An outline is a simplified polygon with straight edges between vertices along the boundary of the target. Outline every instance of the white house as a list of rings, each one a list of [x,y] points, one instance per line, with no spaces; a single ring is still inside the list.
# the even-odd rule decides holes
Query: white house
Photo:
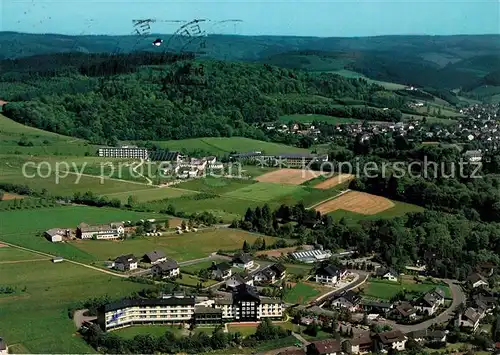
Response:
[[[180,270],[178,264],[175,260],[167,259],[166,261],[159,263],[155,264],[151,269],[153,275],[157,277],[168,278],[176,277],[180,274]]]
[[[232,272],[231,267],[227,262],[223,262],[216,265],[215,261],[209,269],[211,273],[213,279],[221,281],[226,279],[232,276]]]
[[[376,271],[376,276],[382,279],[384,279],[390,281],[397,282],[399,274],[395,271],[389,268],[378,268]]]
[[[164,262],[168,259],[163,251],[154,250],[154,251],[147,253],[142,257],[144,261],[153,265]]]
[[[129,271],[137,269],[138,265],[138,263],[137,259],[134,255],[130,254],[126,254],[128,255],[122,255],[116,258],[114,262],[114,266],[117,270],[124,271]]]
[[[468,307],[463,314],[459,315],[458,321],[458,325],[463,328],[468,328],[472,330],[472,331],[476,331],[479,325],[479,323],[482,318],[484,314],[483,314],[478,310],[471,307]]]
[[[478,273],[473,273],[468,276],[467,281],[471,283],[472,287],[475,288],[483,286],[488,286],[488,282],[483,276]]]
[[[334,285],[338,283],[341,279],[347,275],[347,270],[343,269],[339,269],[332,265],[326,265],[328,266],[321,267],[317,270],[315,274],[315,278],[316,282],[325,284]]]
[[[377,334],[377,340],[379,344],[379,348],[387,351],[391,349],[399,351],[404,351],[406,343],[408,339],[401,331],[397,330],[393,330],[384,332]]]
[[[233,265],[233,266],[245,269],[250,269],[253,267],[254,263],[250,255],[245,253],[243,253],[235,256],[232,261]]]
[[[227,288],[233,289],[239,286],[239,285],[246,284],[252,286],[254,285],[254,281],[252,277],[248,276],[244,277],[238,274],[233,274],[231,277],[226,280],[225,284]]]
[[[439,288],[430,291],[426,293],[421,297],[414,302],[414,308],[428,315],[433,315],[437,310],[440,306],[444,305],[445,297],[445,293]]]

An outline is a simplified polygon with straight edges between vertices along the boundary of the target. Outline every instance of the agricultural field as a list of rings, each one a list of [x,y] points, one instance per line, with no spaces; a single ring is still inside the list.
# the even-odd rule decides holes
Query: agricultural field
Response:
[[[183,196],[187,196],[196,194],[196,192],[173,187],[162,187],[160,188],[157,187],[153,188],[148,188],[141,190],[137,190],[128,192],[124,192],[110,193],[103,195],[111,199],[119,199],[123,203],[127,203],[129,196],[134,197],[135,201],[139,203],[142,203],[150,201],[166,199],[167,198],[174,198]]]
[[[112,297],[123,297],[149,286],[130,282],[114,277],[80,266],[65,262],[55,264],[50,261],[41,261],[34,263],[0,264],[0,273],[2,277],[2,285],[13,287],[18,292],[11,296],[1,297],[2,319],[6,320],[0,323],[0,334],[11,344],[16,346],[13,350],[28,353],[95,353],[80,337],[75,336],[76,328],[73,322],[68,316],[67,309],[78,302],[93,297],[108,295]]]
[[[316,188],[320,189],[324,189],[324,190],[332,188],[350,181],[354,179],[354,175],[350,174],[339,174],[335,176],[321,182],[314,186]]]
[[[387,219],[404,216],[405,214],[415,212],[423,212],[424,208],[419,206],[398,201],[392,201],[394,204],[394,206],[388,209],[374,215],[367,215],[344,210],[337,210],[328,214],[335,219],[339,219],[344,218],[348,221],[353,223],[357,222],[361,220],[379,219]]]
[[[137,237],[130,239],[119,241],[108,241],[78,240],[67,243],[76,249],[86,254],[93,256],[95,260],[104,261],[118,256],[122,254],[127,254],[131,253],[137,256],[141,256],[144,254],[153,250],[161,250],[170,258],[180,261],[185,261],[206,257],[219,250],[233,251],[241,248],[245,240],[252,245],[260,236],[239,230],[222,228],[181,234],[182,235],[174,234],[158,237]],[[272,237],[263,237],[266,241],[266,245],[270,245],[279,239]]]
[[[302,123],[312,123],[313,121],[324,122],[331,124],[338,124],[359,123],[363,121],[353,118],[349,118],[329,116],[325,115],[311,114],[304,114],[306,115],[299,114],[294,115],[288,115],[280,116],[280,121],[284,123],[289,123],[290,121]]]
[[[233,191],[251,185],[256,182],[252,180],[248,180],[229,178],[225,178],[207,177],[205,178],[195,179],[177,184],[174,186],[179,189],[191,190],[200,192],[216,194],[218,195]]]
[[[257,177],[256,180],[260,182],[274,183],[295,185],[299,185],[309,180],[316,178],[323,173],[320,172],[306,169],[280,169]]]
[[[372,79],[369,78],[360,73],[344,69],[339,70],[335,71],[330,71],[331,73],[340,75],[349,78],[358,78],[366,80],[367,82],[377,84],[383,87],[388,90],[400,90],[405,88],[406,86],[404,85],[390,82],[380,81]]]
[[[50,258],[19,249],[7,246],[0,244],[0,264],[5,264],[23,262],[30,262],[35,260],[39,261],[44,260],[50,260]]]
[[[291,289],[286,291],[284,299],[285,303],[300,304],[306,304],[320,294],[320,291],[305,283],[298,283]]]
[[[389,300],[405,289],[409,293],[409,297],[414,297],[415,295],[424,293],[436,287],[441,288],[445,293],[446,298],[452,299],[450,288],[446,284],[424,281],[421,283],[417,283],[411,279],[403,279],[402,283],[380,280],[370,279],[367,283],[361,286],[362,294],[367,297],[384,300]]]
[[[298,191],[302,190],[302,187],[295,185],[289,185],[273,183],[260,182],[226,193],[225,196],[252,201],[260,201],[265,202],[275,200],[277,200],[282,197],[293,195]]]
[[[0,201],[7,201],[19,199],[23,199],[26,197],[24,196],[12,193],[5,192],[7,193],[3,193],[3,195],[0,199]]]
[[[324,215],[337,210],[344,210],[366,215],[374,215],[396,206],[392,201],[386,198],[362,192],[354,191],[350,191],[334,199],[322,203],[313,208]]]
[[[163,148],[165,148],[171,151],[180,151],[188,154],[191,152],[202,152],[206,155],[214,155],[219,156],[235,152],[240,152],[261,151],[266,154],[273,154],[298,152],[307,153],[308,150],[291,146],[275,143],[256,140],[240,137],[221,138],[219,137],[211,137],[209,138],[199,138],[165,141],[158,141],[152,142]]]
[[[86,141],[65,136],[23,125],[12,120],[0,114],[0,149],[3,154],[19,154],[42,155],[71,155],[75,156],[96,155],[98,147],[88,144]],[[20,143],[22,137],[24,142]]]

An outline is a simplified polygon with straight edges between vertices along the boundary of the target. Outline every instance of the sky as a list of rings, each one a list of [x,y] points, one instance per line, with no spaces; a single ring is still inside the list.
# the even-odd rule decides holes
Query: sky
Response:
[[[411,34],[448,35],[455,34],[500,34],[500,0],[477,0],[461,1],[439,0],[432,1],[420,0],[406,0],[376,1],[372,0],[314,1],[307,0],[255,1],[226,0],[218,1],[176,1],[164,0],[153,2],[146,0],[109,0],[105,1],[91,0],[0,0],[0,30],[36,33],[85,34],[131,34],[134,30],[132,19],[154,18],[158,21],[150,26],[153,33],[172,33],[183,23],[174,21],[190,21],[194,19],[207,19],[204,30],[210,33],[246,35],[286,35],[332,37],[344,37]],[[219,22],[230,19],[240,20],[231,22]]]

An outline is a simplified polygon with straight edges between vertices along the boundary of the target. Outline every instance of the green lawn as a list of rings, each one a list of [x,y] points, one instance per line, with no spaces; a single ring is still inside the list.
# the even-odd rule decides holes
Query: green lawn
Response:
[[[129,196],[133,196],[138,203],[148,202],[149,201],[160,200],[168,198],[174,198],[182,196],[194,195],[196,192],[187,191],[173,187],[149,188],[144,186],[145,189],[138,190],[129,192],[128,191],[124,192],[111,193],[103,195],[111,199],[117,198],[123,203],[127,203]]]
[[[225,260],[223,259],[211,259],[213,260],[203,261],[198,263],[185,266],[181,266],[181,271],[187,273],[195,274],[201,270],[206,269],[207,269],[211,266],[213,262],[219,263]]]
[[[253,178],[257,177],[270,172],[277,170],[277,168],[267,167],[262,167],[255,165],[242,165],[241,168],[241,172],[243,176],[247,176]]]
[[[303,276],[307,275],[312,268],[313,267],[308,265],[294,264],[285,264],[287,274],[289,274]]]
[[[297,283],[291,290],[287,290],[286,294],[283,300],[288,303],[299,304],[305,304],[309,302],[309,301],[320,293],[319,291],[308,285],[303,283]]]
[[[68,243],[67,244],[85,254],[92,255],[95,259],[103,261],[124,254],[132,253],[138,257],[153,250],[161,250],[165,252],[167,256],[178,261],[192,260],[209,256],[210,254],[219,250],[226,250],[230,251],[240,249],[245,240],[252,245],[259,236],[244,231],[232,229],[216,229],[196,232],[186,233],[179,235],[175,234],[159,237],[139,237],[132,239],[121,241],[106,241],[80,240]],[[271,237],[265,237],[266,244],[272,244],[278,239]]]
[[[349,118],[329,116],[325,115],[311,114],[296,114],[294,115],[288,115],[280,116],[280,121],[287,123],[291,121],[303,123],[311,123],[314,121],[322,122],[326,122],[330,124],[338,124],[355,123],[359,123],[363,121],[353,118]]]
[[[0,247],[0,264],[5,263],[12,261],[34,260],[37,259],[48,259],[48,258],[40,255],[34,254],[30,252],[18,249],[11,247]],[[1,279],[0,282],[1,284]]]
[[[294,195],[298,191],[300,191],[303,187],[292,185],[279,184],[273,183],[260,182],[226,193],[225,196],[226,196],[253,201],[261,201],[265,202],[273,200],[285,196]]]
[[[287,152],[307,152],[307,149],[298,148],[281,144],[256,140],[247,138],[239,137],[222,138],[216,137],[210,137],[208,138],[199,138],[165,141],[158,141],[152,142],[159,146],[173,151],[175,150],[188,153],[195,151],[201,151],[207,154],[218,155],[222,155],[234,152],[238,152],[261,151],[267,154],[277,154]]]
[[[66,262],[55,264],[50,261],[41,261],[36,263],[0,264],[0,275],[2,275],[2,284],[21,290],[26,287],[26,291],[9,297],[4,297],[0,300],[2,319],[0,323],[0,333],[8,344],[16,344],[14,350],[27,353],[95,353],[80,337],[75,336],[76,328],[73,322],[68,316],[68,307],[87,298],[101,296],[107,294],[113,297],[123,297],[148,286],[120,279],[83,267]]]
[[[195,287],[199,284],[201,283],[203,287],[208,287],[217,283],[216,281],[212,280],[202,281],[201,279],[194,275],[186,274],[182,274],[182,278],[176,279],[175,282],[176,283],[180,285],[191,287]]]
[[[226,178],[206,177],[192,180],[178,184],[174,187],[181,189],[184,189],[208,193],[218,194],[222,194],[236,190],[251,185],[256,182],[252,180],[249,180]]]
[[[84,156],[85,154],[92,155],[96,155],[98,147],[88,144],[86,141],[56,134],[20,124],[0,114],[0,151],[4,154],[19,154],[42,155],[61,155]],[[32,146],[20,146],[18,143],[23,135],[28,141],[32,143]]]
[[[230,323],[227,327],[229,332],[234,333],[238,332],[244,337],[246,337],[255,334],[257,326],[258,325],[230,325]]]
[[[447,298],[451,298],[451,292],[449,288],[446,284],[436,284],[428,282],[419,283],[419,284],[411,282],[405,281],[401,284],[399,282],[395,282],[376,280],[371,279],[367,284],[362,286],[363,291],[363,295],[378,299],[389,300],[403,290],[405,290],[411,293],[418,294],[424,293],[436,287],[443,289]]]

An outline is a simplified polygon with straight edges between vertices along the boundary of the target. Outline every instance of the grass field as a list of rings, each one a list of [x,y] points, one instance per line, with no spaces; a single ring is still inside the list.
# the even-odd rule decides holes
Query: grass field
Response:
[[[378,299],[389,300],[403,290],[405,290],[414,294],[408,297],[413,297],[417,293],[419,294],[424,293],[436,287],[441,288],[445,292],[446,298],[451,298],[451,292],[449,288],[446,284],[437,284],[426,282],[418,284],[405,279],[401,284],[399,282],[383,281],[372,279],[362,287],[364,296],[372,297]]]
[[[307,303],[321,292],[317,290],[307,284],[303,283],[297,283],[291,290],[287,290],[284,299],[285,302],[295,304],[305,304]]]
[[[286,269],[288,274],[296,275],[300,276],[304,276],[308,274],[312,268],[313,267],[309,265],[289,264],[285,264]]]
[[[208,193],[218,194],[222,194],[236,190],[251,185],[255,183],[255,181],[251,180],[236,179],[228,178],[224,178],[206,177],[192,180],[178,184],[174,187],[181,189],[184,189]]]
[[[389,90],[398,90],[403,89],[407,86],[399,84],[390,82],[389,82],[374,80],[367,77],[362,74],[348,70],[344,69],[340,69],[342,70],[334,71],[330,72],[336,74],[349,78],[361,78],[371,83],[377,84]]]
[[[218,263],[219,263],[225,260],[223,259],[211,259],[213,260],[204,261],[194,264],[183,266],[180,268],[182,272],[194,274],[198,272],[203,269],[207,269],[211,266],[213,262]]]
[[[212,137],[208,138],[198,138],[190,139],[152,142],[163,148],[166,148],[172,151],[176,150],[187,153],[195,151],[202,151],[206,154],[210,155],[222,155],[234,152],[238,152],[261,151],[266,154],[274,154],[296,152],[309,152],[305,149],[299,148],[276,143],[262,141],[239,137],[222,138],[216,137]]]
[[[262,175],[255,179],[260,182],[275,183],[295,185],[299,185],[307,181],[318,177],[321,173],[321,172],[304,169],[281,169]]]
[[[356,123],[360,123],[363,121],[353,118],[349,118],[329,116],[326,115],[308,114],[303,115],[299,114],[294,115],[288,115],[280,116],[280,121],[287,123],[291,121],[295,122],[306,123],[311,123],[314,121],[322,122],[326,122],[330,124],[337,124]]]
[[[350,191],[332,200],[323,203],[318,206],[314,207],[316,211],[318,211],[324,215],[337,210],[346,210],[348,211],[366,215],[374,215],[391,208],[395,206],[393,202],[386,198],[374,195],[356,191]]]
[[[419,206],[402,202],[396,201],[392,201],[394,204],[394,206],[386,210],[376,214],[372,215],[366,215],[349,211],[343,210],[337,210],[333,212],[329,213],[329,215],[336,219],[344,218],[352,222],[356,222],[361,220],[378,219],[380,218],[385,219],[404,216],[405,214],[413,212],[423,212],[425,209]]]
[[[100,273],[77,265],[66,263],[55,264],[50,261],[43,261],[32,264],[28,263],[12,264],[0,264],[0,275],[2,275],[2,284],[21,290],[26,286],[26,291],[9,297],[3,297],[0,301],[3,320],[0,324],[0,333],[9,345],[16,345],[13,350],[29,353],[96,353],[82,339],[75,335],[76,329],[72,320],[68,317],[67,308],[71,305],[91,297],[101,296],[107,294],[113,297],[121,297],[144,288],[146,285],[134,283]]]
[[[138,203],[140,203],[168,198],[173,198],[190,195],[197,194],[193,190],[193,192],[173,187],[149,188],[145,185],[146,189],[137,190],[128,192],[124,192],[110,193],[103,195],[111,199],[119,199],[123,203],[127,203],[129,196],[133,196]]]
[[[29,252],[18,249],[12,247],[8,247],[4,246],[5,247],[0,247],[0,264],[20,261],[41,260],[49,260],[49,258]]]
[[[285,196],[294,195],[296,192],[301,190],[301,187],[296,185],[288,185],[273,183],[259,182],[227,193],[226,192],[225,196],[237,198],[246,200],[255,201],[261,201],[265,202],[278,199]]]
[[[115,209],[100,208],[79,206],[72,206],[70,207],[62,207],[31,210],[20,210],[5,212],[0,212],[0,218],[3,220],[0,224],[0,241],[8,242],[55,255],[60,255],[65,257],[82,261],[91,261],[96,260],[94,256],[81,250],[70,243],[52,243],[48,241],[43,237],[36,236],[37,232],[42,232],[48,229],[58,227],[62,228],[66,227],[71,228],[75,228],[80,222],[84,221],[88,223],[102,223],[114,221],[130,220],[135,221],[141,219],[155,217],[152,213],[141,213]]]
[[[200,278],[194,275],[186,274],[181,274],[182,278],[176,279],[175,282],[176,283],[180,285],[191,287],[195,287],[201,283],[203,288],[204,287],[208,287],[213,285],[217,283],[217,281],[211,280],[202,281]]]
[[[112,332],[124,338],[129,339],[133,338],[137,335],[150,335],[154,337],[162,336],[168,331],[173,333],[178,336],[187,335],[185,334],[189,332],[187,330],[181,329],[177,326],[163,325],[147,325],[143,326],[139,325],[135,325],[129,327],[118,329]]]
[[[67,155],[84,156],[86,153],[90,155],[95,155],[99,147],[90,145],[86,142],[82,140],[64,136],[20,124],[0,114],[0,150],[4,154],[21,154],[44,155]],[[27,141],[32,143],[32,146],[22,146],[18,144],[23,135]]]
[[[452,117],[448,118],[449,119],[444,118],[432,117],[427,117],[425,121],[429,124],[435,123],[438,124],[449,125],[453,125],[458,124],[458,121]],[[416,114],[411,114],[403,113],[403,120],[419,120],[419,121],[424,119],[424,116]]]
[[[86,254],[92,255],[95,259],[104,261],[121,255],[131,253],[137,256],[141,256],[144,254],[153,250],[161,250],[165,252],[168,257],[180,261],[184,261],[206,257],[210,254],[219,250],[235,250],[241,248],[245,240],[252,245],[259,236],[259,235],[248,233],[244,231],[232,229],[216,229],[182,234],[181,235],[173,234],[161,237],[139,237],[132,239],[121,241],[107,241],[77,240],[68,244]],[[265,237],[267,244],[272,244],[278,239],[271,237]]]

